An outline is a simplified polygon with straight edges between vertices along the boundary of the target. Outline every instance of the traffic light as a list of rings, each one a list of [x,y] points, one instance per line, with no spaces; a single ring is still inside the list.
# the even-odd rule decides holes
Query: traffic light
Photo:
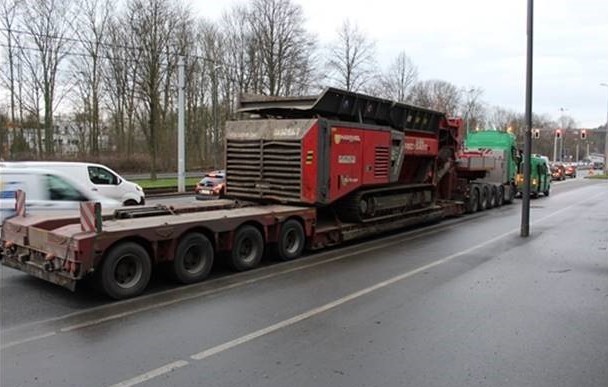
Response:
[[[584,140],[587,138],[586,130],[584,129],[582,129],[580,133],[580,137],[583,141]]]
[[[538,139],[540,138],[540,130],[538,129],[533,129],[533,138]]]
[[[560,129],[557,129],[555,133],[555,137],[558,139],[560,139],[562,134]]]

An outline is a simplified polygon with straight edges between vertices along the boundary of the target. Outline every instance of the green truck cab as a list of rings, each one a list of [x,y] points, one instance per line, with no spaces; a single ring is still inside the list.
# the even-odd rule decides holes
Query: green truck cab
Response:
[[[549,164],[548,157],[535,154],[536,155],[531,155],[530,182],[530,195],[536,197],[542,192],[545,196],[549,196],[551,183],[551,170]],[[524,185],[523,162],[520,166],[520,170],[516,177],[518,195],[522,194]]]

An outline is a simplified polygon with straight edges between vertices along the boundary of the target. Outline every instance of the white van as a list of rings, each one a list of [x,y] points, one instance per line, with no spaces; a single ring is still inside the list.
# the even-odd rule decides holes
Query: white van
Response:
[[[77,181],[88,190],[103,196],[117,200],[126,206],[141,204],[145,204],[145,196],[142,188],[137,184],[126,180],[109,168],[100,164],[81,162],[32,161],[24,161],[22,162],[3,162],[2,165],[13,167],[33,167],[59,171]]]
[[[10,167],[0,166],[0,225],[7,219],[15,215],[15,194],[18,189],[23,190],[26,194],[26,214],[37,213],[49,213],[66,214],[78,216],[79,207],[81,202],[88,201],[100,202],[102,210],[112,210],[121,206],[120,202],[100,195],[87,189],[76,181],[57,171],[31,167]]]

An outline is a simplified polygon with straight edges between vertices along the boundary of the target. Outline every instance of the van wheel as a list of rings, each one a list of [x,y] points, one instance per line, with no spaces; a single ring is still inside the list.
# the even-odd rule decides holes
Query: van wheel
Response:
[[[298,258],[302,253],[305,243],[305,235],[304,230],[300,222],[294,219],[291,219],[282,224],[277,244],[275,250],[276,255],[279,260],[286,261]]]
[[[132,242],[123,242],[113,247],[107,254],[103,262],[100,274],[100,284],[103,291],[110,297],[116,299],[124,299],[137,296],[144,291],[150,279],[151,273],[151,265],[150,258],[146,250],[139,244]]]
[[[198,233],[190,233],[182,237],[178,245],[172,267],[173,275],[180,283],[188,284],[200,281],[207,277],[212,267],[214,259],[214,252],[212,244],[205,235]]]
[[[125,206],[133,206],[138,205],[138,202],[134,201],[136,200],[130,199],[128,200],[127,200],[122,204]]]
[[[239,228],[236,232],[233,246],[230,257],[230,263],[233,268],[238,271],[243,271],[252,269],[258,266],[263,254],[264,246],[264,241],[262,235],[258,229],[250,225],[246,225]]]

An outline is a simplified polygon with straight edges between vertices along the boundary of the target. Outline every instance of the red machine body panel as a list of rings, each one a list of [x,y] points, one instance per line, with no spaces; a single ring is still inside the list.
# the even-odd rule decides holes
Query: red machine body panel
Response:
[[[319,146],[319,124],[317,120],[313,125],[306,133],[302,141],[301,167],[302,173],[302,180],[301,197],[303,202],[308,203],[314,203],[319,199],[317,198],[319,191],[318,172],[320,155]]]
[[[380,184],[387,184],[389,180],[390,156],[389,152],[391,139],[389,131],[360,129],[341,126],[331,127],[330,151],[329,156],[329,197],[327,201],[331,202],[345,196],[359,187]]]

